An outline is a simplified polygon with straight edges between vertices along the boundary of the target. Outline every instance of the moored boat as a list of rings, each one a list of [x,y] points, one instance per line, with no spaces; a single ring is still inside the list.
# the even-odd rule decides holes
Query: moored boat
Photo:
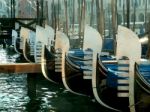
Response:
[[[20,48],[20,36],[19,38],[18,34],[16,30],[12,30],[12,44],[16,53],[21,54],[22,52],[22,50]]]
[[[69,49],[70,46],[68,37],[63,33],[59,31],[56,32],[56,36],[55,43],[53,39],[52,39],[51,43],[53,43],[55,44],[53,44],[48,48],[49,47],[45,45],[43,48],[42,53],[42,67],[43,75],[44,75],[46,79],[51,80],[53,82],[57,83],[61,83],[62,81],[61,75],[62,67],[62,62],[64,62],[65,57],[64,59],[65,54]]]
[[[125,111],[125,112],[129,111],[133,112],[135,111],[134,104],[134,64],[140,60],[141,56],[141,45],[137,36],[131,31],[124,27],[120,26],[118,27],[117,42],[116,57],[117,61],[116,65],[118,69],[119,70],[113,70],[109,68],[106,68],[106,66],[103,66],[101,62],[97,61],[96,72],[92,79],[93,92],[96,100],[103,106],[112,110],[119,111]],[[134,43],[130,43],[131,40]]]
[[[21,26],[20,36],[22,40],[23,54],[25,59],[29,62],[34,62],[34,44],[35,36],[35,32],[32,31],[26,28],[22,27]]]
[[[102,46],[102,39],[100,35],[96,30],[89,26],[85,26],[84,36],[83,43],[83,49],[77,49],[71,50],[66,53],[65,61],[63,63],[62,67],[63,67],[62,71],[62,75],[63,83],[66,89],[67,89],[71,92],[80,95],[92,95],[92,76],[96,71],[92,68],[96,67],[97,52],[98,53],[100,53]],[[90,38],[93,37],[92,39]]]
[[[69,46],[69,41],[67,36],[63,33],[59,31],[56,31],[56,37],[54,40],[54,29],[47,25],[46,24],[45,29],[41,27],[37,26],[36,33],[37,36],[36,41],[36,51],[35,56],[37,60],[35,61],[37,62],[41,62],[41,65],[43,76],[48,80],[55,83],[60,83],[62,82],[61,75],[61,69],[62,69],[61,65],[62,61],[62,57],[64,57],[66,51],[68,51],[70,44]],[[42,37],[44,38],[41,38]]]
[[[51,75],[49,77],[48,73],[49,75],[48,71],[51,71],[52,74],[56,74],[54,72],[54,60],[55,56],[54,55],[51,51],[52,41],[54,37],[54,30],[52,28],[48,30],[45,29],[47,28],[42,27],[37,25],[36,28],[36,36],[34,50],[35,48],[34,56],[36,64],[37,63],[41,63],[42,72],[44,77],[48,80],[55,83],[55,82],[52,78],[54,77],[50,77]],[[48,29],[48,26],[47,27]]]
[[[136,112],[146,112],[150,110],[150,62],[148,61],[146,61],[142,63],[136,63],[135,66],[135,73],[134,88],[134,94],[135,104],[135,108]]]

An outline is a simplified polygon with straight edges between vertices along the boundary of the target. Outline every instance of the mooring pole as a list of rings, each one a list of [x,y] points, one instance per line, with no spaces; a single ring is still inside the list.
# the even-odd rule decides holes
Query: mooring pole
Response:
[[[41,8],[40,13],[41,13],[40,16],[40,25],[43,26],[43,21],[44,17],[43,12],[44,11],[43,7],[44,3],[43,5],[43,0],[40,1]]]
[[[114,41],[113,45],[114,47],[114,56],[116,53],[116,47],[117,43],[116,45],[116,40],[117,26],[117,0],[112,0],[111,3],[112,17],[112,33]]]
[[[37,77],[36,73],[28,73],[27,76],[27,89],[28,87],[27,93],[30,99],[32,99],[36,97],[36,87],[37,83],[36,85],[37,80],[36,82],[37,78]],[[36,1],[37,7],[37,24],[40,25],[41,25],[40,23],[40,19],[39,15],[40,17],[39,10],[39,1],[38,0]]]
[[[127,28],[130,28],[130,0],[126,0],[127,10]]]
[[[13,16],[14,19],[15,17],[15,0],[13,0],[13,6],[12,4],[13,12],[12,10]]]
[[[37,83],[36,78],[37,80],[36,75],[35,73],[28,73],[27,76],[27,86],[28,90],[27,93],[30,99],[32,99],[36,97],[36,81]]]
[[[13,8],[12,10],[13,2],[12,0],[11,0],[11,4],[10,2],[11,8],[10,6],[11,10],[11,15],[10,15],[12,19],[12,12]]]
[[[40,25],[40,20],[39,7],[39,1],[37,0],[36,3],[37,15],[36,13],[37,19],[37,24]]]

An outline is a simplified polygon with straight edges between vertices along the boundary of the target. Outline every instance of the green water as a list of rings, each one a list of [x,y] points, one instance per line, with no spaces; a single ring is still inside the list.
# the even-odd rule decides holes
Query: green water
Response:
[[[27,75],[28,74],[8,74],[0,73],[0,112],[109,112],[111,111],[107,110],[95,101],[94,99],[87,97],[75,95],[66,90],[63,85],[57,85],[50,82],[45,79],[42,75],[38,75],[35,79],[37,83],[36,84],[36,97],[29,96],[28,92]],[[0,49],[0,62],[3,63],[14,63],[15,59],[19,56],[16,54],[11,54],[2,49]],[[29,91],[29,93],[31,92],[33,91]]]
[[[106,112],[107,110],[102,107],[96,102],[91,98],[75,95],[69,92],[65,89],[64,89],[63,85],[58,85],[51,83],[47,81],[43,78],[39,79],[38,77],[37,82],[36,93],[37,93],[35,98],[29,97],[27,93],[28,90],[27,85],[27,75],[25,74],[2,74],[1,72],[0,77],[0,112]]]

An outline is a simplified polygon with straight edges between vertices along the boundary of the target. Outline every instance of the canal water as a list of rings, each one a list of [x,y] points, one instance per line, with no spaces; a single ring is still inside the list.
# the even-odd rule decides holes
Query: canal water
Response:
[[[37,83],[36,91],[37,93],[36,97],[29,97],[28,94],[27,74],[12,74],[14,73],[8,74],[0,73],[0,112],[110,112],[110,110],[108,110],[103,107],[99,104],[93,99],[88,97],[75,95],[66,90],[63,86],[64,85],[57,85],[52,83],[48,81],[41,75],[39,75],[37,79],[35,79]],[[1,48],[0,49],[0,63],[14,63],[19,56],[18,54],[12,53],[12,50],[5,50]]]

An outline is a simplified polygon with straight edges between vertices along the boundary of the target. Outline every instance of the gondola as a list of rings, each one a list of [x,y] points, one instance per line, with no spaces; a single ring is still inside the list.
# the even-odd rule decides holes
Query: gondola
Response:
[[[148,112],[150,109],[150,62],[148,61],[146,61],[142,63],[136,63],[135,66],[135,74],[134,87],[134,91],[135,107],[134,105],[136,112]]]
[[[92,68],[96,67],[96,57],[97,53],[100,53],[102,46],[102,39],[99,33],[93,28],[87,25],[85,27],[83,43],[83,49],[72,49],[67,52],[65,57],[65,61],[63,62],[62,69],[62,75],[63,83],[66,89],[67,89],[71,92],[78,95],[83,95],[92,96],[92,83],[91,79],[93,74],[95,74],[96,70]],[[91,38],[92,36],[92,40]]]
[[[69,41],[67,36],[63,33],[59,31],[56,32],[56,37],[54,41],[54,31],[50,26],[47,25],[46,24],[45,29],[43,29],[39,27],[38,26],[36,32],[38,37],[43,35],[45,36],[43,40],[37,41],[39,43],[37,44],[39,47],[41,43],[41,62],[42,72],[45,78],[50,81],[56,83],[60,83],[62,82],[61,75],[62,56],[65,55],[65,52],[68,51],[70,44],[69,46]],[[41,41],[42,43],[39,42]]]
[[[55,83],[51,78],[52,77],[48,77],[48,72],[46,71],[51,70],[51,73],[54,74],[55,74],[54,71],[54,60],[55,56],[51,52],[52,41],[54,38],[54,30],[49,28],[49,30],[45,29],[49,27],[47,25],[46,28],[42,27],[37,25],[36,28],[36,33],[35,46],[34,50],[35,48],[34,56],[36,64],[37,63],[41,63],[42,72],[44,77],[48,80]],[[50,61],[48,65],[48,62],[50,59],[51,60],[51,64]],[[47,49],[48,47],[49,49]]]
[[[20,48],[20,36],[19,38],[18,34],[16,30],[12,30],[12,44],[16,53],[21,54],[22,52],[22,50]]]
[[[23,50],[23,55],[25,59],[29,62],[35,62],[34,59],[34,51],[35,37],[35,32],[32,31],[26,28],[22,27],[21,28],[20,35],[23,42],[22,41],[23,46],[22,44]]]
[[[36,37],[35,52],[35,62],[37,63],[41,63],[42,72],[44,77],[48,80],[54,83],[57,83],[53,80],[57,79],[54,77],[58,75],[54,75],[55,73],[54,68],[55,64],[55,60],[54,60],[55,58],[54,53],[51,52],[51,49],[52,43],[54,40],[54,31],[50,26],[49,28],[46,24],[45,28],[40,26],[36,26]],[[49,73],[50,70],[50,75]]]
[[[48,36],[46,36],[47,33],[44,28],[38,25],[36,25],[36,36],[35,41],[34,52],[35,50],[34,55],[35,63],[41,63],[42,48],[42,46],[46,44],[48,41]]]
[[[116,57],[117,61],[116,65],[118,69],[119,70],[113,70],[104,65],[100,59],[98,56],[96,68],[96,73],[97,74],[93,75],[92,80],[93,91],[95,99],[102,105],[105,107],[110,109],[111,110],[129,112],[127,111],[135,112],[135,110],[134,105],[135,107],[134,98],[134,63],[140,61],[141,57],[141,44],[139,41],[138,37],[130,30],[122,26],[118,26],[117,41]],[[133,43],[130,42],[132,41]]]

